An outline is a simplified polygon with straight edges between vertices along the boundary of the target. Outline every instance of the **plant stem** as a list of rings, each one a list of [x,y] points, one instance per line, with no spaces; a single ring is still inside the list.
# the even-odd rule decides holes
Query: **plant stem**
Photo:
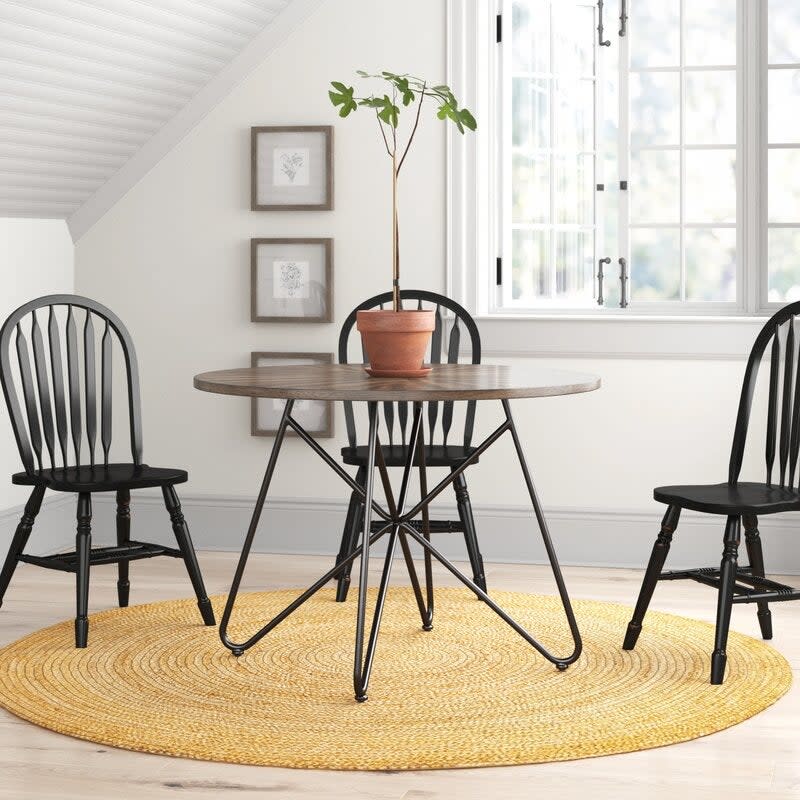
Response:
[[[393,268],[392,301],[393,311],[398,312],[400,307],[399,268],[399,246],[398,225],[397,202],[397,181],[396,148],[392,155],[392,256]]]
[[[383,124],[382,123],[376,112],[376,118],[385,146],[387,154],[391,157],[392,155],[391,151],[390,151]]]
[[[397,167],[397,172],[398,174],[403,164],[408,153],[419,123],[422,106],[425,94],[424,91],[425,85],[423,82],[423,91],[420,93],[418,106],[414,124],[403,154]]]

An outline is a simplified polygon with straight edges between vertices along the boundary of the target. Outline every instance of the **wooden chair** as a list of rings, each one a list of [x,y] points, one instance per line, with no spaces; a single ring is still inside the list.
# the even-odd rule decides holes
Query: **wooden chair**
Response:
[[[163,555],[184,559],[205,625],[215,625],[214,614],[205,590],[196,555],[174,486],[187,480],[187,472],[181,469],[150,467],[142,462],[142,433],[137,362],[132,339],[120,320],[109,310],[93,300],[74,295],[51,295],[29,302],[12,313],[0,330],[0,380],[25,471],[12,475],[12,483],[33,487],[0,574],[0,604],[19,561],[77,574],[77,611],[75,623],[75,647],[86,647],[88,639],[87,609],[90,565],[118,563],[118,606],[127,606],[129,598],[128,562]],[[23,553],[46,490],[78,494],[76,552],[36,557]],[[130,489],[161,487],[179,549],[130,540]],[[126,381],[131,463],[110,463],[109,457],[112,441],[113,351],[121,348]],[[116,546],[91,548],[92,493],[116,491]],[[97,372],[100,376],[100,412],[98,421]],[[47,318],[40,321],[36,311],[47,308]],[[12,368],[12,339],[15,352],[16,368]],[[101,454],[97,453],[98,423]]]
[[[723,683],[727,657],[726,650],[732,607],[736,603],[755,603],[763,639],[772,639],[770,602],[800,599],[800,591],[765,578],[761,541],[758,529],[758,516],[800,509],[800,491],[797,468],[800,449],[800,358],[794,330],[795,315],[800,314],[800,302],[795,302],[778,311],[762,328],[751,351],[744,376],[729,465],[728,482],[719,484],[665,486],[654,489],[654,499],[668,506],[655,543],[632,618],[628,626],[623,646],[627,650],[633,649],[641,632],[642,622],[658,580],[691,579],[718,589],[718,597],[715,644],[712,656],[710,683]],[[720,568],[706,568],[661,572],[683,508],[727,517]],[[766,440],[766,483],[741,482],[739,478],[743,459],[753,396],[761,360],[770,342],[771,349]],[[744,527],[749,567],[738,566],[741,523]],[[773,477],[777,453],[778,460],[777,481]]]
[[[435,329],[432,335],[428,363],[441,363],[443,352],[447,363],[458,363],[463,331],[470,339],[472,364],[480,363],[481,347],[479,332],[473,319],[463,307],[445,296],[422,290],[401,290],[401,301],[413,301],[416,308],[435,307]],[[453,469],[470,453],[476,401],[468,401],[466,405],[463,431],[456,444],[450,442],[454,413],[454,402],[443,402],[440,416],[439,402],[429,402],[427,410],[428,434],[423,451],[424,460],[420,463],[423,494],[427,492],[425,485],[425,467],[443,467]],[[432,533],[453,532],[463,533],[475,583],[486,591],[483,561],[479,548],[466,480],[463,473],[454,481],[459,520],[429,520],[425,510],[423,520],[411,523]],[[404,467],[407,457],[408,403],[384,402],[383,412],[386,434],[380,452],[387,467]],[[357,467],[356,481],[363,486],[365,482],[368,458],[368,447],[357,445],[353,402],[345,402],[344,407],[348,444],[341,452],[343,463]],[[337,560],[337,564],[355,548],[363,523],[363,503],[354,492],[350,500]],[[392,302],[391,291],[367,299],[353,310],[344,322],[339,336],[338,353],[339,363],[348,363],[348,345],[358,310],[382,308]],[[350,581],[350,568],[338,578],[336,600],[341,602],[346,599]],[[455,318],[445,345],[443,309],[451,311]],[[366,355],[362,350],[362,362],[367,363]],[[438,429],[441,443],[435,444]]]

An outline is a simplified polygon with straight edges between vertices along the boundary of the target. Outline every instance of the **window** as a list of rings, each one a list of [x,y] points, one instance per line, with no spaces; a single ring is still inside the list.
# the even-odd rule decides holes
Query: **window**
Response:
[[[466,156],[457,149],[469,146],[451,139],[451,193],[475,188],[481,197],[468,210],[469,224],[491,233],[455,230],[462,243],[451,242],[451,288],[478,315],[694,316],[759,314],[782,302],[800,298],[800,129],[794,112],[800,97],[800,4],[795,0],[506,0],[483,4],[450,2],[463,7],[451,23],[451,77],[477,113],[480,143]],[[454,34],[475,38],[477,59],[470,68],[457,58],[470,48],[452,41]],[[463,206],[455,215],[451,213],[456,229],[465,218]],[[466,166],[467,177],[452,175],[457,165]]]
[[[768,180],[766,226],[768,272],[766,276],[768,299],[775,302],[800,300],[800,125],[797,118],[797,104],[800,97],[800,7],[796,0],[769,0],[767,35],[767,82],[768,100],[767,123],[767,176]]]

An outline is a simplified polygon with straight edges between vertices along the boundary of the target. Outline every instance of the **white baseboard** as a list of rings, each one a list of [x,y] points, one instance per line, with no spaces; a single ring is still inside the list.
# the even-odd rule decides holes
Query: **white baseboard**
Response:
[[[71,545],[74,541],[76,521],[76,496],[67,494],[52,494],[45,498],[36,520],[33,533],[26,551],[36,555],[50,554]],[[24,509],[23,504],[0,512],[0,564],[4,558]]]
[[[559,558],[564,565],[642,568],[646,564],[664,509],[656,504],[647,511],[612,511],[601,509],[550,508],[545,511]],[[345,501],[290,498],[277,498],[267,502],[254,547],[255,552],[294,554],[336,554],[346,511]],[[473,507],[484,560],[503,563],[545,563],[545,555],[531,511],[523,507],[480,505]],[[183,495],[181,501],[197,550],[239,551],[251,516],[254,499],[230,496]],[[724,518],[685,511],[674,539],[668,563],[669,568],[717,565],[720,559]],[[40,554],[73,547],[76,499],[71,495],[52,495],[45,499],[27,550]],[[782,574],[800,574],[800,547],[797,542],[800,514],[785,514],[761,518],[766,570]],[[150,492],[132,493],[132,537],[170,543],[173,535],[161,495]],[[96,494],[94,499],[93,538],[96,543],[111,543],[114,539],[115,500],[113,494]],[[0,548],[7,548],[23,508],[19,507],[0,512]],[[459,534],[437,535],[435,544],[449,557],[465,559],[464,541]],[[454,504],[436,504],[432,516],[441,519],[458,519]]]
[[[545,512],[560,561],[566,565],[642,568],[646,563],[665,508],[653,502],[653,509],[641,511],[612,511],[601,509],[545,508]],[[290,498],[275,498],[266,504],[253,550],[257,552],[307,554],[336,554],[346,511],[345,501]],[[478,505],[473,508],[484,561],[507,563],[544,563],[546,558],[531,510],[524,507]],[[249,522],[254,500],[240,497],[183,495],[181,499],[197,550],[239,551]],[[684,512],[673,542],[668,568],[717,565],[720,560],[725,519],[717,516]],[[763,517],[760,524],[767,570],[782,574],[800,574],[799,513]],[[160,493],[134,493],[132,497],[132,536],[169,543],[172,533]],[[105,530],[113,536],[114,499],[112,495],[96,495],[94,529],[100,537]],[[448,557],[465,558],[463,538],[458,534],[437,535],[436,544]],[[431,516],[441,519],[457,519],[455,504],[437,503]],[[746,558],[742,544],[742,562]]]

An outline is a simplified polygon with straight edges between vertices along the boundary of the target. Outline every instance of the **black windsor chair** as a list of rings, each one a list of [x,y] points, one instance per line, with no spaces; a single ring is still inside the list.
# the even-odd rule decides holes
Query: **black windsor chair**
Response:
[[[471,349],[471,363],[480,364],[481,348],[479,332],[474,320],[463,307],[445,296],[422,290],[401,290],[401,301],[416,301],[415,308],[435,307],[435,328],[431,338],[430,353],[426,363],[441,364],[443,353],[447,363],[458,363],[463,330],[469,338]],[[466,401],[463,432],[458,443],[449,443],[454,417],[454,402],[441,403],[441,416],[438,402],[429,402],[427,407],[428,435],[426,444],[421,430],[416,463],[419,467],[422,494],[427,494],[425,467],[454,468],[473,451],[471,447],[476,402]],[[485,591],[486,583],[466,480],[462,472],[453,482],[459,520],[429,520],[427,506],[423,511],[423,518],[410,523],[423,533],[459,532],[463,534],[475,583]],[[379,448],[378,457],[388,467],[404,467],[407,459],[407,430],[409,415],[408,403],[383,402],[383,413],[387,441]],[[344,402],[346,428],[349,445],[341,450],[343,463],[357,467],[356,481],[361,487],[365,485],[368,462],[368,447],[357,445],[353,402]],[[354,492],[348,507],[337,564],[349,555],[357,545],[363,524],[364,501]],[[392,292],[386,292],[364,301],[352,311],[343,324],[339,337],[338,352],[339,363],[348,363],[348,343],[359,310],[381,308],[392,302]],[[338,578],[336,598],[340,603],[346,600],[350,581],[350,567]],[[454,320],[446,344],[443,308],[454,313]],[[426,559],[427,585],[431,586],[429,563]],[[373,530],[379,529],[382,523],[374,520]],[[441,444],[434,443],[437,436],[437,421]],[[362,362],[367,363],[366,355],[362,348]],[[407,546],[403,536],[400,541],[405,551]]]
[[[129,605],[129,561],[163,555],[184,559],[205,625],[216,624],[186,523],[174,486],[189,479],[186,470],[151,467],[142,462],[142,432],[137,362],[132,338],[119,319],[109,310],[91,299],[69,294],[46,296],[24,304],[10,315],[0,330],[0,379],[24,470],[11,476],[14,484],[33,486],[0,574],[0,605],[19,561],[76,574],[77,594],[75,646],[86,647],[88,640],[87,610],[90,566],[118,563],[118,606]],[[76,551],[47,556],[30,555],[23,553],[47,489],[78,494]],[[130,489],[161,487],[179,549],[130,540]],[[132,463],[110,463],[109,457],[112,440],[112,353],[119,346],[124,360]],[[116,491],[116,546],[91,548],[92,493]],[[47,319],[40,322],[36,311],[47,308]],[[100,375],[99,420],[97,386],[98,366]],[[16,367],[12,367],[12,343],[16,353]],[[101,453],[97,452],[98,422]]]
[[[718,589],[715,643],[712,656],[710,682],[717,685],[723,682],[727,658],[726,647],[733,603],[755,603],[763,639],[772,639],[770,602],[800,599],[800,591],[765,578],[758,516],[800,509],[800,491],[797,467],[800,450],[800,355],[794,329],[795,315],[800,314],[800,302],[795,302],[778,311],[764,326],[757,337],[747,362],[738,410],[729,464],[728,482],[719,484],[665,486],[654,489],[654,499],[668,506],[650,558],[633,616],[628,626],[623,646],[627,650],[633,649],[641,632],[643,620],[658,580],[690,579]],[[661,573],[683,508],[727,517],[720,568],[700,568]],[[766,442],[766,483],[739,481],[756,381],[761,361],[771,341]],[[744,527],[749,567],[738,566],[738,551],[742,523]],[[777,482],[772,478],[777,454],[778,461]]]

